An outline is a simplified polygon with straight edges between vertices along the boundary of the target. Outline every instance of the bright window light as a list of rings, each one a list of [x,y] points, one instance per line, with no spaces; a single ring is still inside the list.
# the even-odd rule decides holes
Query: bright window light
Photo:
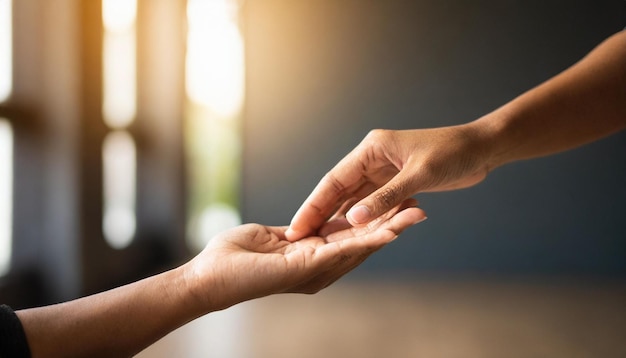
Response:
[[[112,248],[123,249],[131,243],[134,237],[136,229],[136,147],[134,141],[128,132],[122,131],[117,131],[109,134],[105,139],[103,146],[104,182],[104,204],[103,231],[105,239]]]
[[[104,119],[108,126],[115,129],[121,129],[127,126],[133,121],[136,114],[136,41],[135,25],[136,13],[136,2],[127,0],[103,0],[104,41],[103,46],[103,113]]]
[[[103,102],[103,113],[105,121],[109,127],[119,129],[126,127],[133,121],[136,113],[136,74],[135,51],[135,32],[116,34],[105,34],[104,39],[103,63],[104,67],[103,72],[104,93]]]
[[[11,126],[7,120],[0,118],[0,276],[4,275],[9,271],[10,267],[12,247],[12,211],[13,171],[13,135]]]
[[[102,0],[102,10],[103,22],[105,30],[109,32],[123,32],[132,31],[136,20],[136,12],[137,4],[136,0]]]
[[[12,0],[0,0],[0,102],[4,102],[10,97],[12,90]]]
[[[186,90],[190,99],[225,117],[236,115],[239,111],[242,104],[244,92],[244,51],[243,40],[237,23],[237,7],[235,2],[226,0],[189,0],[187,7],[188,27],[186,69]]]

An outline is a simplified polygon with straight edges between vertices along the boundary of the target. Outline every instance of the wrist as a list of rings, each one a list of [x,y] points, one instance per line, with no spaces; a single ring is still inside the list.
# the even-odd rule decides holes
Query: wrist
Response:
[[[195,316],[199,316],[218,310],[213,303],[217,300],[211,298],[209,294],[208,294],[213,286],[210,275],[204,274],[199,274],[194,265],[194,259],[188,262],[175,269],[181,283],[180,293],[183,297],[184,304],[191,308]]]
[[[476,145],[481,156],[484,164],[488,172],[510,161],[507,155],[509,152],[505,146],[506,128],[506,116],[505,111],[501,110],[492,112],[476,120],[465,125],[475,139]]]
[[[227,308],[239,302],[227,295],[228,290],[223,278],[216,274],[215,266],[210,263],[211,261],[201,256],[205,253],[201,254],[185,264],[179,267],[183,274],[187,293],[191,301],[189,304],[193,305],[202,315]]]

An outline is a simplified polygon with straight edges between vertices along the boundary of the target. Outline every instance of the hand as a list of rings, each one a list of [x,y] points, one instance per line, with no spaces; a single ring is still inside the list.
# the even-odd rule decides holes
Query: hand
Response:
[[[197,296],[213,309],[222,309],[243,301],[276,293],[290,292],[299,293],[314,293],[326,287],[354,268],[374,252],[393,240],[405,229],[425,217],[423,210],[413,207],[416,201],[406,201],[367,227],[363,228],[353,228],[344,218],[338,217],[325,224],[320,231],[320,235],[308,237],[296,242],[288,242],[285,237],[286,227],[269,227],[256,224],[243,225],[226,231],[214,237],[200,254],[189,263],[197,291]]]
[[[296,213],[286,234],[289,240],[294,241],[316,232],[335,211],[348,211],[346,217],[353,226],[360,226],[368,223],[418,192],[451,190],[471,186],[483,180],[489,171],[485,143],[480,137],[481,131],[469,125],[434,129],[393,131],[389,130],[374,130],[350,153],[329,172],[324,177]]]
[[[59,304],[18,311],[18,315],[25,330],[33,357],[68,356],[76,357],[111,356],[132,356],[167,333],[188,322],[205,314],[228,307],[240,302],[274,293],[287,292],[314,293],[329,285],[355,267],[371,254],[392,240],[406,228],[424,218],[423,210],[412,207],[416,201],[406,201],[367,227],[354,229],[344,218],[338,216],[323,226],[319,236],[311,237],[292,243],[285,239],[286,227],[268,227],[255,224],[243,225],[218,234],[199,255],[185,264],[173,269],[118,288]]]

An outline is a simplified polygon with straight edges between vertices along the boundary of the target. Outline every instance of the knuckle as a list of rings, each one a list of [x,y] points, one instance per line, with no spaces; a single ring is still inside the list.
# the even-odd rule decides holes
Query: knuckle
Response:
[[[391,134],[391,130],[379,129],[372,129],[374,130],[370,130],[365,138],[366,143],[367,142],[372,142],[377,143],[384,142],[389,138]]]
[[[403,198],[404,193],[408,192],[407,187],[409,183],[400,183],[400,184],[383,188],[375,197],[375,210],[380,211],[385,211],[391,208],[399,203]]]
[[[395,202],[395,200],[398,194],[395,188],[384,188],[377,196],[377,201],[383,205],[383,206],[388,207]]]

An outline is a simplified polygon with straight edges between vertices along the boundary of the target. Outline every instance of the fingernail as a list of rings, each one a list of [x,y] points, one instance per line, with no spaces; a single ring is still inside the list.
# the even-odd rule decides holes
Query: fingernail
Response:
[[[369,210],[366,206],[359,206],[354,208],[350,209],[346,216],[348,216],[351,221],[355,223],[360,224],[365,223],[369,221],[371,217],[371,214]]]

